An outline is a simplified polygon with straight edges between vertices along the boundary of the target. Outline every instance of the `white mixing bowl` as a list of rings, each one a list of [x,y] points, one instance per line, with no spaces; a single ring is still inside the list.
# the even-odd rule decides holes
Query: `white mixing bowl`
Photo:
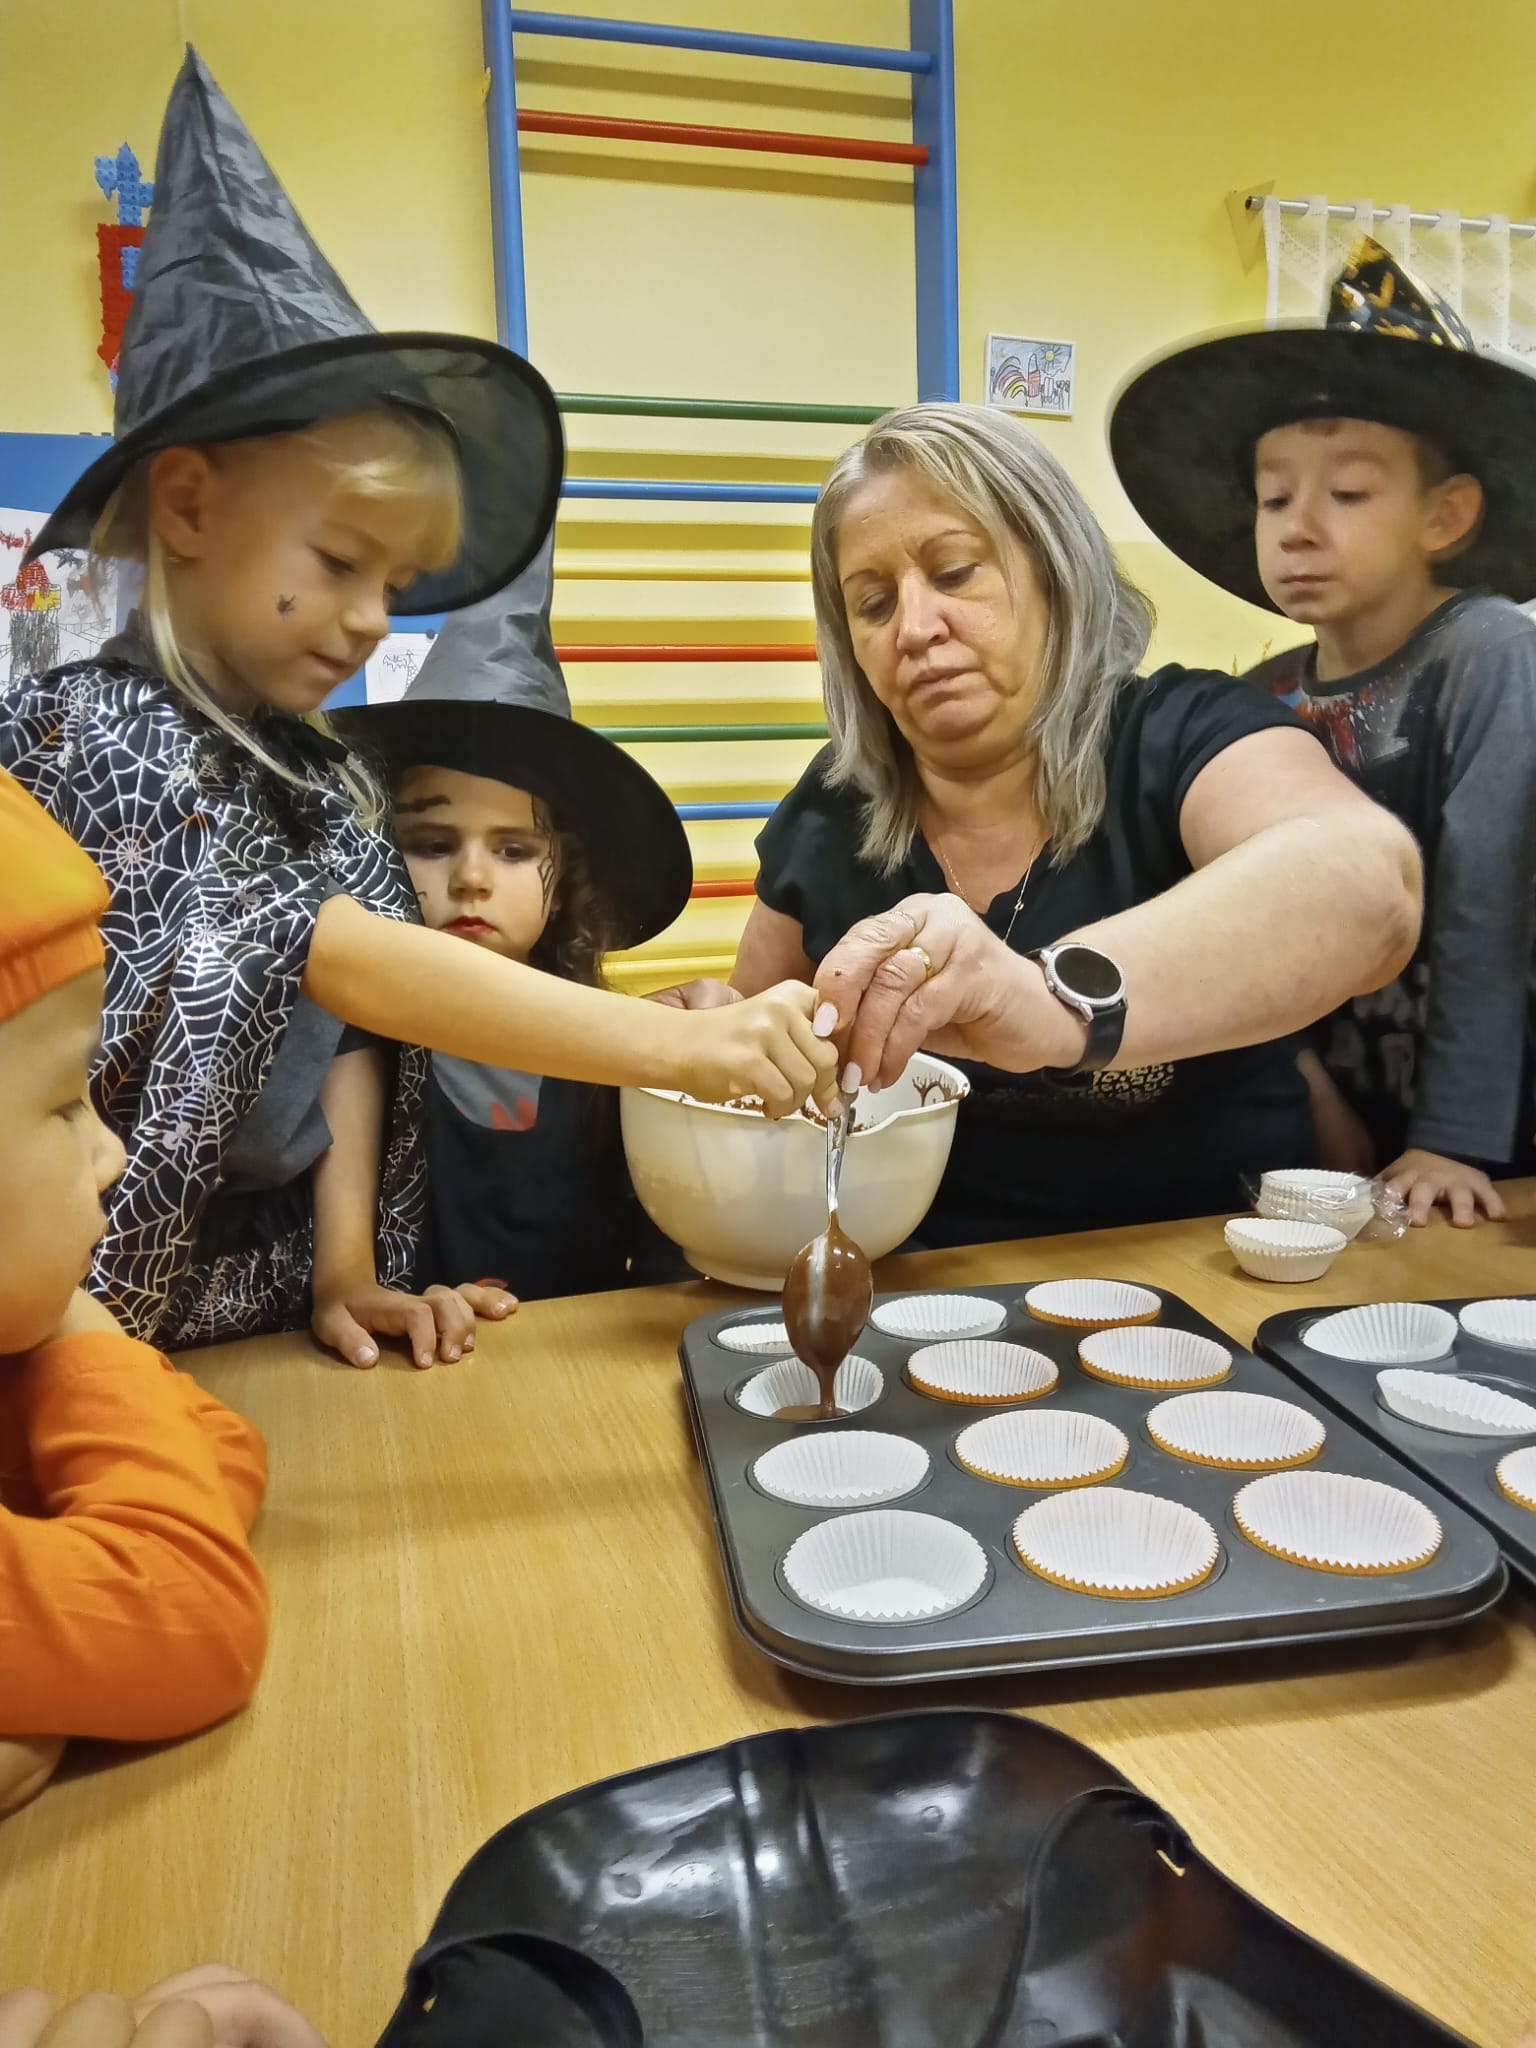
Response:
[[[798,1115],[771,1122],[753,1109],[703,1103],[669,1090],[620,1090],[622,1133],[632,1181],[646,1212],[698,1270],[716,1279],[757,1290],[778,1291],[797,1252],[825,1227],[825,1136],[820,1124]],[[957,1069],[930,1055],[917,1054],[894,1085],[878,1094],[860,1093],[843,1163],[839,1216],[844,1228],[872,1259],[891,1251],[918,1226],[934,1198],[949,1154],[959,1104],[970,1084]]]

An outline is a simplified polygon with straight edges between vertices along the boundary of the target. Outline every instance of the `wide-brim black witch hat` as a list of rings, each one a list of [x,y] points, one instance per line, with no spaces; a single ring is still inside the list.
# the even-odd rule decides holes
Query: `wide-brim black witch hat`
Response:
[[[579,837],[595,881],[615,921],[614,944],[632,946],[668,928],[688,901],[693,878],[692,858],[683,824],[666,794],[642,766],[617,745],[575,721],[550,631],[553,540],[507,589],[448,620],[401,700],[333,715],[343,736],[374,754],[392,782],[412,767],[434,766],[507,783],[549,803],[559,824]]]
[[[415,579],[391,604],[394,611],[416,615],[459,608],[502,588],[529,562],[552,524],[563,470],[563,436],[553,393],[527,361],[486,339],[430,332],[375,332],[304,226],[258,146],[191,47],[168,101],[157,152],[154,205],[144,239],[119,359],[112,446],[80,476],[31,545],[30,554],[84,544],[111,496],[142,458],[163,448],[298,431],[346,413],[397,403],[436,419],[453,438],[463,481],[465,520],[461,549],[450,566]]]
[[[1117,473],[1133,505],[1160,540],[1198,572],[1239,597],[1274,611],[1259,577],[1255,548],[1254,448],[1275,427],[1309,419],[1354,418],[1386,424],[1427,438],[1482,484],[1486,505],[1480,529],[1467,549],[1436,567],[1437,579],[1459,586],[1484,586],[1520,601],[1536,596],[1536,377],[1512,360],[1478,352],[1461,318],[1375,241],[1366,236],[1334,285],[1325,322],[1231,333],[1181,347],[1141,369],[1125,384],[1112,409],[1108,439]]]

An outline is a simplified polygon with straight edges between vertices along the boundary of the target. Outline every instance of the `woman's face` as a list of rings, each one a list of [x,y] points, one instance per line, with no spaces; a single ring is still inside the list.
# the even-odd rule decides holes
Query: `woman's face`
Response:
[[[959,773],[1000,763],[1020,753],[1026,724],[1038,697],[1049,615],[1038,575],[1026,549],[1010,538],[1006,562],[986,534],[948,498],[916,474],[899,470],[865,481],[850,497],[837,535],[837,568],[853,649],[866,678],[923,765]]]

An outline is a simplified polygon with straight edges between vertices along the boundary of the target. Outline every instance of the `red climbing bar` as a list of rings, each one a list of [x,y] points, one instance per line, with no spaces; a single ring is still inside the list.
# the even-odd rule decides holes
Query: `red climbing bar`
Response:
[[[519,108],[516,122],[520,132],[554,134],[815,157],[924,166],[930,154],[924,145],[802,133],[582,115]]]
[[[750,879],[732,879],[713,881],[697,881],[690,887],[690,898],[739,898],[755,896],[755,881]]]
[[[656,643],[585,643],[557,645],[556,654],[562,662],[744,662],[815,661],[818,655],[814,644],[790,644],[688,643],[675,645]]]

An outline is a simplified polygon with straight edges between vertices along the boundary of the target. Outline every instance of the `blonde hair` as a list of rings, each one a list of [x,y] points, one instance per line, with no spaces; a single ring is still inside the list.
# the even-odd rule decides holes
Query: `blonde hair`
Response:
[[[286,439],[301,440],[319,459],[330,486],[373,501],[418,499],[423,516],[422,567],[433,570],[446,566],[459,550],[464,522],[462,481],[455,449],[447,431],[428,418],[401,407],[383,407],[322,422]],[[167,681],[183,700],[280,779],[296,787],[308,787],[308,778],[279,759],[261,742],[259,721],[234,718],[192,666],[177,636],[172,612],[168,552],[150,517],[148,481],[153,456],[145,456],[111,496],[94,526],[88,547],[97,584],[105,565],[119,560],[144,566],[143,612],[154,652]],[[374,779],[353,756],[334,770],[364,823],[376,825],[384,814],[382,795]],[[317,710],[302,721],[329,736],[331,720]]]
[[[922,790],[911,748],[870,686],[855,656],[836,562],[839,526],[853,492],[873,478],[905,470],[925,480],[961,509],[991,539],[1006,574],[1010,539],[1027,550],[1044,590],[1048,616],[1040,692],[1029,719],[1028,738],[1036,753],[1037,800],[1051,836],[1053,864],[1063,862],[1087,841],[1102,819],[1106,798],[1104,740],[1115,696],[1139,667],[1154,626],[1151,604],[1123,575],[1102,529],[1063,467],[1038,439],[1005,412],[973,405],[932,403],[885,414],[834,466],[813,510],[811,560],[816,632],[833,753],[828,782],[857,789],[865,799],[860,855],[886,875],[904,861],[917,834]]]

